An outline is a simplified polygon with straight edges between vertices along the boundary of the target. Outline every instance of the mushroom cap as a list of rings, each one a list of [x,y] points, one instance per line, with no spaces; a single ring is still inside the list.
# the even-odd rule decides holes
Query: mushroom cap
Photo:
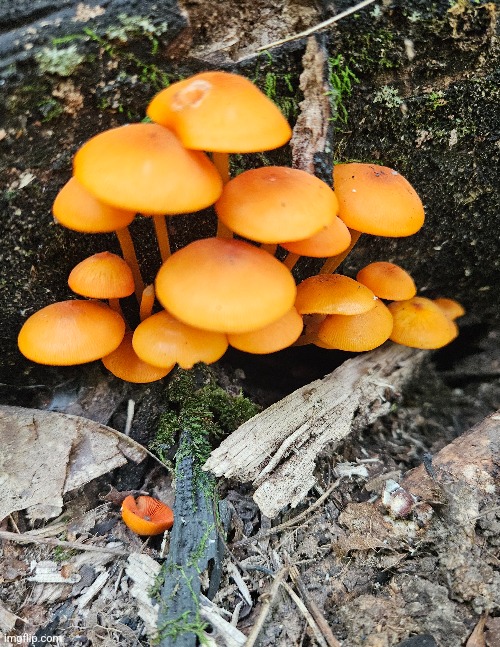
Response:
[[[244,153],[268,150],[282,146],[290,139],[292,132],[288,123],[276,105],[245,77],[221,71],[204,72],[170,85],[154,97],[147,109],[147,115],[155,122],[174,130],[184,145],[189,149],[231,153]]]
[[[293,306],[296,293],[295,282],[290,272],[276,259],[268,253],[248,243],[233,239],[209,238],[195,241],[176,252],[163,264],[156,278],[156,293],[161,304],[176,318],[194,327],[220,332],[235,333],[246,332],[264,327],[283,316]]]
[[[134,292],[134,279],[129,266],[122,258],[109,252],[101,252],[85,259],[73,268],[68,279],[68,285],[73,292],[88,297],[98,299],[111,299],[127,297]]]
[[[324,227],[318,232],[311,237],[301,240],[284,242],[280,242],[281,247],[292,253],[303,256],[307,256],[317,258],[321,258],[335,256],[345,251],[349,246],[351,242],[351,235],[347,227],[339,217],[335,216],[332,222]]]
[[[225,185],[221,196],[215,206],[220,220],[236,233],[249,239],[265,243],[278,243],[283,240],[300,240],[313,235],[331,222],[337,212],[338,204],[334,193],[328,185],[318,178],[302,170],[277,166],[270,166],[246,171],[240,174]]]
[[[127,527],[137,534],[145,536],[149,536],[161,534],[166,530],[171,528],[174,521],[174,517],[172,509],[168,506],[160,501],[152,497],[142,495],[135,499],[131,494],[124,499],[121,509],[122,518]]]
[[[438,298],[434,299],[434,303],[439,306],[446,316],[453,320],[462,316],[465,315],[466,312],[464,308],[460,303],[455,300],[448,298]]]
[[[365,233],[382,236],[399,237],[412,235],[420,229],[424,222],[424,211],[422,203],[416,192],[407,180],[396,171],[386,167],[360,163],[348,163],[334,166],[334,187],[339,203],[339,216],[349,228]]]
[[[99,201],[76,180],[73,176],[62,188],[57,195],[53,205],[53,214],[58,223],[67,228],[84,233],[108,233],[128,226],[134,220],[135,212],[117,208]]]
[[[114,375],[122,380],[134,383],[148,383],[159,380],[166,376],[175,367],[175,361],[169,366],[161,368],[147,363],[138,357],[133,348],[132,343],[133,332],[127,332],[118,348],[108,355],[102,358],[103,365]]]
[[[222,181],[215,167],[204,153],[185,149],[175,135],[167,129],[156,124],[140,123],[110,129],[95,136],[83,145],[76,154],[74,160],[74,174],[78,181],[100,201],[122,209],[154,215],[187,213],[205,208],[216,201],[222,191]]]
[[[375,262],[366,266],[359,271],[356,277],[357,281],[370,288],[375,295],[382,299],[398,301],[407,300],[415,296],[417,290],[414,282],[411,276],[402,268],[392,263],[386,262]]]
[[[307,278],[298,285],[295,306],[300,314],[335,314],[350,315],[361,314],[370,310],[376,305],[377,298],[369,288],[348,277],[338,274],[321,274]]]
[[[121,316],[106,305],[100,302],[70,300],[51,304],[32,315],[24,324],[18,336],[18,345],[22,354],[29,359],[41,364],[65,366],[86,363],[101,358],[115,350],[122,341],[125,331],[125,323]]]
[[[392,314],[382,301],[377,300],[375,307],[365,313],[351,316],[341,315],[328,315],[321,324],[318,331],[318,339],[323,347],[353,352],[369,351],[383,344],[390,336],[393,325]]]
[[[133,347],[138,356],[147,362],[156,366],[170,366],[177,362],[182,369],[190,369],[198,362],[209,364],[219,360],[227,349],[228,343],[226,334],[195,328],[176,319],[166,312],[162,311],[147,318],[136,328],[133,339]]]
[[[261,329],[250,332],[237,334],[232,334],[228,335],[228,339],[231,346],[245,352],[256,354],[264,354],[276,352],[292,345],[299,337],[303,328],[303,320],[294,307],[276,321]]]
[[[410,347],[424,349],[438,349],[450,342],[458,335],[458,329],[455,323],[446,316],[439,306],[429,299],[421,297],[415,297],[409,300],[396,302],[389,304],[389,309],[393,315],[394,325],[390,339],[395,342]]]

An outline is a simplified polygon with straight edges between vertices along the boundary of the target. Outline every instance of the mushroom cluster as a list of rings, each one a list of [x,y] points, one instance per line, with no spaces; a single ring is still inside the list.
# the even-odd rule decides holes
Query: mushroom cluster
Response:
[[[333,273],[363,233],[379,236],[410,236],[420,229],[424,221],[423,205],[411,185],[395,170],[370,164],[339,164],[334,168],[334,190],[315,176],[297,169],[275,166],[252,169],[230,178],[229,155],[270,150],[288,143],[292,129],[275,105],[251,82],[236,74],[216,71],[201,73],[170,86],[153,98],[146,111],[151,122],[116,127],[94,136],[79,149],[74,157],[73,176],[57,194],[52,211],[59,224],[82,233],[116,233],[124,258],[104,251],[83,261],[72,270],[68,282],[72,291],[84,298],[52,304],[29,317],[19,335],[19,349],[30,360],[44,364],[69,365],[101,359],[108,370],[123,380],[144,383],[164,378],[175,365],[188,369],[198,362],[216,362],[230,345],[250,353],[272,353],[294,344],[314,343],[321,347],[355,351],[371,350],[388,339],[417,348],[437,348],[450,342],[458,333],[453,319],[464,313],[460,305],[448,299],[432,301],[417,296],[412,278],[402,269],[388,262],[373,263],[360,271],[356,280]],[[218,219],[217,236],[195,241],[171,254],[165,217],[196,212],[214,204]],[[154,284],[145,287],[128,227],[137,213],[152,218],[162,262]],[[306,279],[297,286],[291,271],[301,255],[326,259],[320,274]],[[136,292],[141,322],[133,332],[126,321],[118,301]],[[274,255],[279,244],[288,253],[283,263]]]

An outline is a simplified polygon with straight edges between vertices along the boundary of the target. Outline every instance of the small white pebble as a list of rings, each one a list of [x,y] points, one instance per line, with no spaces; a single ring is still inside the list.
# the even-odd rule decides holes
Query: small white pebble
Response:
[[[356,189],[352,189],[352,192],[357,192],[357,190]]]
[[[393,175],[398,175],[398,172],[393,170],[391,173]]]

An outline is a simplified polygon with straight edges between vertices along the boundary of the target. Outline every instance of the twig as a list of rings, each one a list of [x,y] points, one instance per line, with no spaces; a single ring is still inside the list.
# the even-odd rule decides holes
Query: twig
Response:
[[[30,536],[31,535],[13,533],[5,531],[0,531],[0,539],[11,541],[24,544],[29,543],[39,544],[78,550],[101,553],[112,554],[118,556],[129,556],[131,552],[118,549],[88,545],[75,542],[64,541],[51,538]]]
[[[337,480],[330,488],[309,507],[304,511],[293,518],[268,530],[262,531],[251,537],[240,540],[234,543],[232,547],[241,547],[270,536],[298,523],[311,514],[315,510],[320,507],[323,503],[338,486],[341,480]]]
[[[289,572],[292,580],[296,586],[304,602],[317,624],[329,647],[342,647],[333,634],[327,622],[321,612],[319,608],[310,596],[306,587],[295,565],[289,565]]]
[[[299,597],[293,590],[286,582],[281,582],[281,586],[285,589],[305,618],[311,629],[313,631],[316,642],[322,647],[328,647],[327,643],[324,638],[317,624],[305,605]]]
[[[250,633],[245,644],[245,647],[253,647],[264,624],[274,601],[278,593],[281,584],[283,580],[288,573],[288,567],[285,566],[277,573],[271,586],[269,592],[264,600],[261,612]]]
[[[260,47],[256,51],[257,53],[288,42],[308,36],[318,31],[335,23],[353,13],[376,1],[374,0],[363,0],[363,1],[352,7],[320,23],[313,27],[294,35],[271,43]]]

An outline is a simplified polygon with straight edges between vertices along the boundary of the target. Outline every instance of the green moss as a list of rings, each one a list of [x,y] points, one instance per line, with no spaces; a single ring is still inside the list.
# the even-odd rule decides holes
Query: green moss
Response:
[[[51,48],[43,48],[36,56],[37,62],[42,73],[54,74],[59,76],[66,77],[70,76],[76,69],[80,65],[84,62],[85,57],[79,53],[76,44],[73,44],[68,47],[60,49],[55,47]]]
[[[329,71],[329,82],[332,88],[329,95],[332,106],[332,116],[331,120],[334,122],[340,122],[343,126],[347,125],[348,119],[348,112],[346,106],[346,100],[351,96],[354,84],[359,82],[359,80],[347,63],[342,55],[340,54],[335,57],[330,57],[328,61]],[[341,129],[336,126],[336,130]]]
[[[374,94],[373,102],[383,104],[387,108],[397,108],[403,103],[403,99],[399,96],[399,92],[396,88],[384,85]]]

